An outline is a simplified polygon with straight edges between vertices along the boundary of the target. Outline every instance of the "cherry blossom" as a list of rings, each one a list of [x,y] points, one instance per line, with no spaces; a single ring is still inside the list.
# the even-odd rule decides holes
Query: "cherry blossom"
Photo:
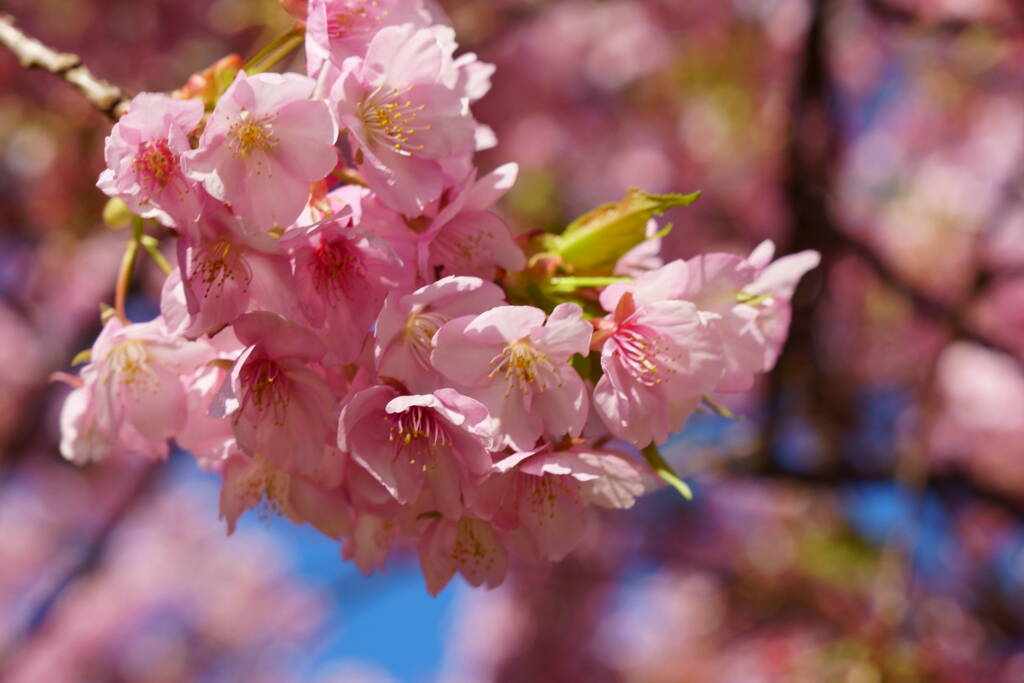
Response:
[[[411,274],[401,263],[386,243],[370,234],[348,225],[347,216],[336,215],[310,227],[289,232],[283,244],[289,251],[294,267],[294,290],[298,296],[299,304],[310,326],[323,332],[330,341],[330,350],[340,363],[350,362],[357,357],[371,329],[372,322],[389,291],[400,292],[410,290]]]
[[[514,185],[518,167],[514,164],[507,164],[478,180],[473,171],[455,191],[455,197],[440,211],[420,237],[418,243],[418,261],[422,277],[428,281],[434,273],[441,275],[473,275],[490,279],[494,277],[496,266],[512,272],[525,268],[525,258],[521,250],[514,242],[504,221],[488,209]]]
[[[471,585],[494,587],[502,583],[508,568],[508,554],[498,534],[490,524],[482,520],[470,517],[464,517],[458,520],[444,518],[428,519],[420,536],[419,549],[420,564],[430,593],[435,596],[442,590],[456,573],[460,573]]]
[[[357,150],[356,166],[382,201],[406,215],[415,216],[422,213],[427,204],[440,196],[445,183],[439,161],[449,158],[470,155],[475,149],[475,124],[463,99],[455,88],[457,71],[446,44],[451,35],[442,26],[416,30],[412,24],[382,28],[370,42],[365,59],[347,59],[330,94],[340,126],[347,130]]]
[[[450,380],[487,406],[506,445],[522,450],[530,450],[542,434],[579,436],[589,409],[586,387],[568,359],[575,353],[587,355],[592,331],[577,304],[559,304],[548,317],[539,309],[527,306],[499,306],[477,316],[463,316],[441,326],[434,340],[435,347],[431,357],[433,365]]]
[[[217,400],[210,409],[214,417],[231,417],[236,438],[241,449],[252,457],[259,456],[284,471],[312,475],[322,474],[329,458],[335,401],[325,381],[311,365],[322,358],[327,351],[322,341],[308,329],[270,312],[252,312],[234,322],[234,330],[241,342],[248,345],[235,362],[229,377],[225,379]]]
[[[447,517],[458,518],[465,504],[471,504],[478,484],[489,474],[492,466],[489,451],[493,438],[488,412],[482,404],[451,389],[442,389],[426,395],[402,395],[392,387],[378,386],[360,392],[343,409],[339,425],[339,448],[348,453],[368,471],[401,503],[414,503],[425,486],[429,488],[438,510]]]
[[[156,458],[166,457],[168,451],[167,440],[184,427],[187,417],[186,387],[182,380],[200,365],[215,356],[213,349],[205,343],[191,342],[171,335],[161,318],[145,323],[126,324],[116,317],[110,317],[92,348],[89,362],[80,374],[82,386],[74,391],[63,409],[62,422],[65,431],[61,449],[65,458],[79,463],[102,459],[114,452],[137,452]]]
[[[186,177],[182,169],[182,155],[190,151],[188,137],[198,125],[203,116],[202,102],[195,100],[176,100],[162,94],[142,93],[133,98],[129,111],[115,125],[106,140],[105,155],[108,168],[102,172],[97,185],[106,194],[123,200],[131,210],[143,217],[157,218],[166,225],[184,230],[200,213],[200,198],[195,188],[195,182]]]
[[[306,50],[307,68],[311,76],[317,76],[325,62],[331,61],[340,66],[347,57],[365,57],[370,40],[377,32],[386,26],[410,24],[419,28],[431,25],[431,16],[419,0],[311,0],[308,5],[308,13],[306,19]]]
[[[336,166],[337,156],[333,147],[338,131],[325,101],[309,99],[315,84],[312,79],[296,74],[259,74],[249,77],[242,70],[221,98],[206,124],[197,149],[184,154],[185,174],[201,182],[211,195],[230,205],[235,213],[258,228],[287,227],[298,217],[309,197],[309,184],[325,177]]]
[[[612,315],[602,321],[596,337],[604,340],[601,346],[601,363],[604,374],[596,385],[594,395],[595,408],[610,431],[617,436],[642,447],[652,442],[662,444],[671,433],[681,428],[686,417],[702,395],[714,389],[723,372],[722,345],[717,331],[703,319],[694,303],[677,300],[664,300],[637,306],[628,291],[618,301]]]
[[[586,527],[586,505],[591,504],[612,508],[628,508],[645,490],[645,475],[639,464],[620,454],[592,449],[580,445],[564,450],[557,450],[546,444],[539,449],[513,454],[497,462],[494,467],[500,474],[487,482],[480,508],[493,524],[509,533],[506,541],[527,557],[544,558],[555,561],[560,560],[577,545]]]
[[[443,324],[457,317],[479,314],[504,303],[504,293],[498,286],[478,278],[448,276],[404,296],[389,295],[383,306],[377,319],[374,333],[376,366],[381,376],[397,379],[412,391],[430,391],[443,385],[443,380],[430,362],[434,336]]]
[[[622,509],[673,473],[656,451],[709,393],[745,391],[774,364],[787,335],[796,285],[819,261],[815,251],[774,258],[774,243],[761,243],[748,257],[715,251],[665,262],[656,215],[694,201],[699,193],[658,195],[630,189],[621,203],[604,204],[565,226],[509,226],[497,206],[519,177],[516,162],[482,173],[474,153],[497,144],[493,130],[475,120],[472,107],[489,92],[495,67],[458,48],[453,29],[434,0],[288,0],[283,6],[299,23],[246,65],[234,55],[195,75],[171,97],[147,93],[137,96],[109,136],[100,188],[114,199],[108,223],[133,226],[104,326],[72,388],[60,413],[63,457],[80,464],[116,457],[164,458],[171,440],[221,481],[220,512],[230,534],[248,509],[314,527],[365,573],[384,568],[394,549],[416,546],[429,593],[437,594],[459,573],[473,586],[498,586],[512,561],[559,561],[579,546],[593,506]],[[157,319],[128,323],[134,276],[140,259],[152,259],[164,273]],[[307,57],[306,74],[269,72],[302,35]],[[175,230],[154,232],[150,217]],[[167,264],[159,240],[178,262]],[[616,174],[639,167],[626,159]]]

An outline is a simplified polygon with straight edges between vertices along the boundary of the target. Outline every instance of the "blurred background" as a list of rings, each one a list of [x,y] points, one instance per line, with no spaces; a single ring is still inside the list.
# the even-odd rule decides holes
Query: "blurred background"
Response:
[[[217,482],[179,455],[163,468],[136,463],[74,468],[57,454],[57,410],[66,389],[47,381],[99,332],[97,302],[110,300],[123,237],[101,225],[104,198],[95,187],[109,122],[63,82],[43,72],[28,73],[0,50],[0,679],[16,681],[550,681],[739,682],[1024,681],[1024,11],[1013,0],[452,0],[446,2],[463,47],[498,65],[493,91],[475,110],[501,141],[480,160],[484,170],[515,160],[523,171],[503,210],[518,230],[557,226],[634,186],[653,192],[704,190],[701,201],[673,216],[665,256],[684,257],[712,249],[745,253],[768,236],[785,252],[818,248],[824,263],[798,289],[790,340],[777,369],[748,397],[728,403],[740,420],[697,414],[664,451],[697,491],[693,503],[660,491],[627,512],[598,516],[582,547],[558,566],[517,566],[501,589],[473,591],[458,580],[436,599],[428,597],[412,554],[396,556],[385,574],[367,578],[339,559],[336,545],[313,531],[250,513],[230,539],[216,518]],[[289,24],[275,0],[5,0],[3,9],[50,45],[82,55],[96,73],[130,90],[170,90],[229,51],[248,56]],[[156,273],[141,276],[129,313],[138,320],[155,314]]]

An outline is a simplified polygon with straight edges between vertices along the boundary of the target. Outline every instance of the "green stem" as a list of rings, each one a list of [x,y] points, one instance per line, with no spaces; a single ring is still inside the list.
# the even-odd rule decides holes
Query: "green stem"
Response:
[[[554,277],[550,279],[550,284],[556,287],[561,288],[577,289],[591,287],[601,287],[620,282],[629,281],[633,278],[626,276],[587,276],[575,277],[569,276],[567,277]]]
[[[141,246],[145,249],[156,264],[165,275],[170,275],[172,268],[159,249],[159,241],[155,238],[149,235],[143,235],[140,239]]]
[[[280,44],[275,46],[264,55],[259,62],[252,60],[243,68],[248,75],[252,75],[262,73],[272,68],[288,56],[298,47],[303,44],[304,36],[296,31],[292,31]],[[261,51],[261,55],[265,51]]]
[[[134,239],[127,243],[125,250],[119,269],[115,292],[115,312],[122,321],[127,322],[127,318],[125,312],[125,303],[136,259],[138,252],[139,244],[138,240]]]
[[[278,36],[265,46],[246,62],[243,68],[247,73],[251,73],[251,69],[255,68],[259,62],[268,57],[270,54],[297,35],[297,29],[293,28]]]
[[[722,417],[732,420],[738,419],[736,415],[727,408],[705,394],[702,398],[703,403],[713,410],[717,414]]]
[[[674,471],[661,455],[657,447],[652,443],[642,449],[642,454],[648,463],[662,479],[672,486],[687,500],[692,500],[693,494],[690,488]]]

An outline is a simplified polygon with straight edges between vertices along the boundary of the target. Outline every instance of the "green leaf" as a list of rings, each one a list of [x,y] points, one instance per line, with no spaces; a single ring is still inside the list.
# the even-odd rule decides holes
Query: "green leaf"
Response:
[[[641,452],[648,463],[662,479],[672,486],[681,494],[684,499],[689,500],[693,500],[693,494],[690,488],[674,471],[661,455],[657,448],[654,444],[650,444],[641,450]]]
[[[573,221],[562,234],[548,237],[546,241],[547,249],[558,256],[576,271],[591,271],[612,266],[618,259],[633,247],[647,239],[646,226],[651,216],[660,215],[673,207],[689,205],[699,197],[700,193],[655,195],[631,188],[620,202],[600,206]]]

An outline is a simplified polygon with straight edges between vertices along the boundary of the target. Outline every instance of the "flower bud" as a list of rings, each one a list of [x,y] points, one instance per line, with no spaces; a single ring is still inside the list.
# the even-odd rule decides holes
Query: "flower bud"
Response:
[[[202,71],[192,74],[184,86],[173,92],[172,96],[178,99],[191,99],[196,98],[202,100],[206,109],[211,110],[219,98],[233,82],[236,75],[243,67],[243,61],[238,54],[229,54]]]
[[[125,202],[117,197],[109,199],[103,210],[102,215],[103,220],[109,229],[122,229],[130,226],[133,214]]]
[[[688,205],[697,199],[700,193],[655,195],[631,188],[620,202],[602,205],[576,219],[560,235],[544,236],[544,246],[546,251],[561,258],[563,264],[576,272],[599,273],[611,270],[619,259],[632,248],[647,239],[646,226],[652,216],[662,214],[670,208]]]
[[[280,0],[280,3],[283,9],[300,22],[305,23],[308,13],[308,0]]]

